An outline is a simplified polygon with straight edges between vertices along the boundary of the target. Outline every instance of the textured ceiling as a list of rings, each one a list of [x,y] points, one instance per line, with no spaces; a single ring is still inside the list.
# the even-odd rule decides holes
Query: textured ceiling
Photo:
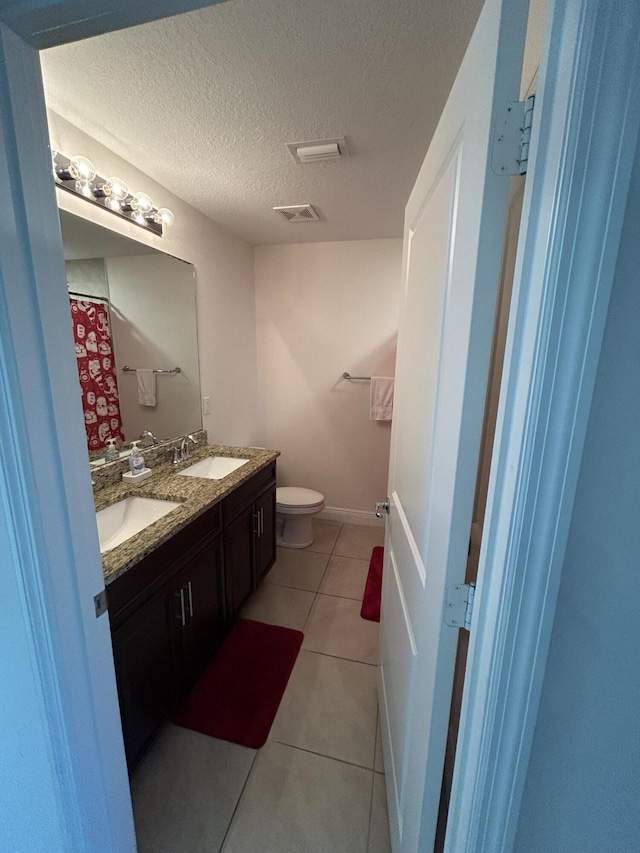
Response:
[[[49,106],[226,228],[255,245],[402,236],[404,207],[481,8],[479,0],[230,0],[209,8],[46,51],[41,54],[47,101]],[[284,143],[346,135],[351,157],[302,167],[294,162]],[[320,223],[287,224],[272,211],[273,206],[314,203],[322,218]]]

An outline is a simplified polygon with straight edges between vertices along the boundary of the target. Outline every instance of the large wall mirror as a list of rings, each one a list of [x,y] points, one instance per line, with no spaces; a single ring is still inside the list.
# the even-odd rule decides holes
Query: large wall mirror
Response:
[[[95,462],[105,454],[108,438],[115,438],[118,449],[125,451],[130,442],[149,430],[159,441],[202,429],[196,318],[195,268],[191,265],[62,210],[60,214],[70,304],[89,455]]]

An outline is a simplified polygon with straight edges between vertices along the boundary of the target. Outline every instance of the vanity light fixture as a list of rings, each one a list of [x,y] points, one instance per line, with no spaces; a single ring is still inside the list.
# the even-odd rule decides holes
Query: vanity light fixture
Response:
[[[114,211],[120,212],[121,208],[121,203],[125,200],[129,193],[127,186],[122,180],[116,177],[112,177],[103,183],[99,183],[91,188],[92,193],[95,198],[104,199],[105,206]]]
[[[170,209],[166,208],[160,208],[151,215],[153,220],[156,224],[160,224],[164,226],[169,227],[173,224],[175,219],[174,215]]]
[[[174,221],[174,214],[167,208],[156,208],[149,195],[143,192],[130,193],[126,183],[115,176],[105,179],[97,175],[93,162],[78,154],[69,160],[57,150],[57,146],[52,140],[50,144],[53,163],[53,171],[57,186],[94,203],[161,236],[165,227],[170,227]]]
[[[137,209],[143,214],[147,214],[151,212],[154,207],[153,203],[151,199],[146,193],[142,192],[136,192],[133,197],[137,204]]]
[[[122,211],[134,213],[138,210],[138,204],[136,200],[133,196],[129,195],[121,202],[120,207]]]

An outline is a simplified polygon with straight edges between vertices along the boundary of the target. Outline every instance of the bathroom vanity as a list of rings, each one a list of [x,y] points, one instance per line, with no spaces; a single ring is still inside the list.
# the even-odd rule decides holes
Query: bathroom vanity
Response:
[[[237,616],[241,607],[272,566],[276,557],[275,502],[277,452],[247,448],[204,447],[197,450],[188,461],[176,466],[166,463],[154,469],[154,477],[137,487],[114,485],[95,494],[97,509],[133,494],[178,502],[179,507],[103,556],[115,665],[127,761],[131,770],[166,719],[185,697]],[[179,476],[181,471],[213,455],[245,458],[249,461],[222,479],[213,480],[192,476]]]

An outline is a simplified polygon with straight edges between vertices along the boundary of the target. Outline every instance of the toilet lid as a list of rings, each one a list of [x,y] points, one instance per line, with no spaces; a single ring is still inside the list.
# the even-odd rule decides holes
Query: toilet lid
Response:
[[[288,506],[313,506],[321,503],[325,500],[323,494],[309,489],[297,487],[280,487],[276,489],[276,502],[281,505]]]

